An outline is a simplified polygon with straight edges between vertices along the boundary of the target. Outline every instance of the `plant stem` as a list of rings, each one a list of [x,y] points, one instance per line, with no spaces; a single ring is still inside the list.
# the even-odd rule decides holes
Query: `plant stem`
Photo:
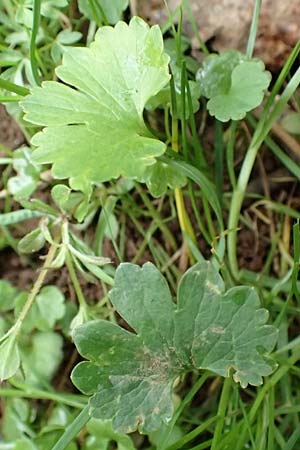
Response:
[[[178,419],[187,405],[190,403],[196,394],[200,389],[209,377],[211,372],[207,371],[206,371],[196,382],[192,387],[183,400],[176,411],[172,420],[172,423],[174,420],[174,425]]]
[[[24,87],[3,79],[3,78],[0,77],[0,88],[6,90],[10,92],[12,92],[21,96],[25,96],[29,94],[31,92],[26,88]]]
[[[185,207],[184,200],[182,192],[180,188],[175,188],[174,191],[177,211],[180,228],[183,233],[183,240],[186,234],[196,246],[197,240],[191,223]],[[177,154],[179,151],[179,140],[178,125],[177,112],[176,93],[173,75],[172,75],[170,80],[171,100],[172,127],[172,138],[171,142],[172,148]],[[191,252],[189,250],[189,256],[192,264],[194,262],[194,258]]]
[[[188,235],[192,242],[196,244],[197,242],[195,234],[189,218],[185,207],[184,200],[182,192],[180,188],[175,188],[174,192],[175,194],[175,199],[180,227],[183,233],[184,234]],[[172,119],[172,148],[175,152],[179,152],[178,141],[178,122],[176,119]],[[190,258],[193,259],[193,258],[190,253]]]
[[[182,401],[177,409],[174,414],[171,421],[166,434],[158,450],[163,450],[164,446],[168,439],[177,421],[181,415],[186,406],[190,403],[196,394],[208,378],[209,378],[210,374],[207,370],[197,381],[190,390]],[[167,450],[171,450],[168,446]],[[185,435],[182,439],[186,438]],[[172,450],[174,450],[172,444]],[[174,448],[180,448],[179,446]],[[199,428],[197,426],[196,430]],[[204,425],[202,424],[200,427]]]
[[[224,424],[225,416],[227,408],[231,386],[231,378],[226,378],[224,382],[221,396],[218,408],[218,416],[219,418],[216,426],[212,443],[211,448],[211,450],[216,450],[218,445],[221,441],[221,437]]]
[[[186,85],[186,90],[188,103],[189,115],[189,121],[193,144],[195,155],[195,161],[198,169],[202,168],[203,169],[208,170],[207,162],[204,155],[204,151],[201,144],[200,139],[198,135],[196,124],[193,108],[192,97],[189,83],[187,80]]]
[[[99,28],[102,26],[102,21],[99,15],[95,5],[94,4],[93,0],[88,0],[88,2],[96,23]]]
[[[140,186],[139,184],[136,184],[136,189],[152,216],[157,225],[165,236],[166,239],[169,243],[174,252],[177,248],[177,244],[175,239],[173,235],[168,227],[160,216],[160,214],[155,208],[150,200],[147,195]]]
[[[15,96],[11,95],[13,96],[0,96],[0,103],[12,103],[19,102],[24,98],[21,96]]]
[[[234,169],[234,152],[235,136],[237,128],[238,122],[236,121],[232,121],[230,125],[229,132],[229,136],[226,148],[226,152],[227,168],[230,181],[231,185],[233,189],[236,187],[236,179]]]
[[[235,279],[239,279],[239,273],[237,257],[236,253],[237,233],[239,219],[241,208],[244,198],[247,186],[256,157],[257,152],[261,144],[260,140],[256,145],[250,145],[243,163],[237,183],[236,187],[233,192],[229,214],[228,227],[228,254],[229,264],[232,274]]]
[[[286,362],[286,363],[277,370],[269,379],[264,385],[256,397],[254,402],[250,410],[249,415],[249,424],[251,425],[253,422],[260,406],[265,396],[270,389],[278,383],[280,379],[284,376],[297,361],[299,361],[300,356],[300,352],[296,351]],[[247,439],[247,435],[248,425],[245,423],[241,430],[239,435],[239,439],[236,446],[236,450],[241,450],[244,446]]]
[[[249,58],[251,58],[254,50],[254,46],[257,32],[258,25],[258,21],[262,2],[262,0],[256,0],[255,3],[251,26],[248,41],[246,53]]]
[[[72,257],[69,251],[67,251],[66,259],[66,263],[70,276],[73,285],[76,293],[79,304],[81,306],[84,308],[86,307],[86,303],[85,298],[81,289],[81,287],[77,277],[75,269],[73,264]]]
[[[48,271],[49,267],[51,263],[54,259],[56,252],[57,246],[55,242],[50,248],[46,257],[45,261],[35,282],[22,309],[18,318],[14,325],[10,328],[6,334],[1,337],[0,342],[2,342],[6,339],[13,333],[18,334],[23,322],[31,307],[43,284]]]
[[[0,150],[10,157],[13,158],[14,154],[14,152],[7,148],[2,144],[0,142]]]
[[[223,127],[221,122],[216,119],[215,122],[215,143],[214,147],[215,161],[215,181],[217,192],[219,199],[220,205],[222,205],[223,194],[224,174],[224,156],[223,133]]]
[[[63,434],[57,442],[52,449],[53,450],[64,450],[78,434],[84,427],[89,420],[90,420],[89,409],[89,405],[87,405],[79,414],[72,423],[68,426]]]
[[[104,25],[109,25],[109,23],[102,6],[101,7],[101,2],[97,1],[99,0],[94,0],[95,2],[96,7],[99,9],[101,15],[103,20],[102,20]]]
[[[20,324],[22,323],[29,311],[44,282],[46,276],[48,271],[49,267],[54,259],[56,252],[57,246],[55,242],[50,248],[44,262],[43,266],[35,283],[31,291],[30,292],[27,300],[17,320]]]
[[[177,450],[181,449],[184,445],[193,440],[202,433],[219,418],[218,417],[217,415],[213,417],[212,417],[200,425],[184,436],[179,440],[170,446],[165,449],[166,450]],[[201,448],[205,448],[207,447],[203,447]],[[199,447],[194,447],[197,448]]]
[[[40,85],[40,80],[38,72],[38,68],[36,58],[36,54],[35,54],[37,50],[36,45],[36,40],[38,32],[40,20],[40,18],[41,0],[34,0],[33,9],[33,23],[30,41],[30,60],[33,77],[37,85]]]
[[[26,389],[22,390],[16,389],[4,388],[0,388],[0,396],[3,397],[21,398],[38,399],[42,399],[52,401],[56,401],[63,404],[76,408],[83,409],[86,404],[84,401],[84,397],[82,402],[75,398],[75,395],[58,393],[54,392],[47,392],[44,390],[35,388],[31,386]]]
[[[198,225],[200,231],[204,238],[208,244],[210,246],[212,241],[211,237],[205,227],[199,210],[196,202],[196,198],[194,190],[192,185],[190,181],[189,182],[189,186],[188,184],[190,198],[194,212]]]
[[[187,14],[196,39],[197,39],[199,44],[202,51],[205,55],[209,55],[209,51],[200,35],[199,30],[199,28],[197,24],[192,11],[188,0],[183,0],[182,4],[183,4],[185,9],[186,9]]]
[[[233,277],[238,280],[240,276],[236,252],[237,234],[238,225],[241,209],[249,179],[254,165],[258,150],[271,129],[273,124],[277,119],[285,106],[297,88],[300,82],[300,68],[298,68],[281,95],[268,117],[266,111],[263,112],[246,154],[237,182],[236,188],[234,189],[230,207],[228,225],[228,252],[229,266]],[[278,89],[275,85],[274,89]]]

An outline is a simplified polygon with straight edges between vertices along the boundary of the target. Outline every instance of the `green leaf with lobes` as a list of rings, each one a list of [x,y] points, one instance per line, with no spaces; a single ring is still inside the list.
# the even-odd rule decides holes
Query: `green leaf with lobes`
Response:
[[[61,179],[72,177],[76,180],[95,183],[109,180],[122,176],[141,179],[147,167],[155,164],[155,158],[165,152],[165,144],[154,138],[145,125],[143,117],[143,110],[148,100],[165,86],[169,80],[168,64],[169,58],[163,51],[162,35],[158,26],[149,27],[143,20],[135,17],[127,24],[120,22],[114,27],[102,27],[96,34],[95,40],[89,48],[69,48],[65,51],[62,65],[55,70],[62,83],[52,81],[44,82],[42,87],[35,87],[22,103],[26,120],[46,128],[34,136],[32,142],[37,148],[33,154],[33,160],[40,163],[51,163],[54,177]]]
[[[228,50],[220,54],[209,54],[204,60],[202,66],[198,71],[196,75],[196,78],[200,85],[201,91],[204,96],[209,99],[214,96],[226,93],[230,89],[231,81],[231,76],[233,69],[243,62],[249,61],[249,58],[236,50]]]
[[[245,117],[246,113],[260,105],[263,99],[265,90],[269,87],[271,79],[270,73],[266,71],[263,62],[257,59],[250,59],[245,55],[233,50],[229,50],[220,55],[211,55],[206,58],[201,69],[198,72],[196,77],[200,84],[202,94],[209,99],[207,107],[211,115],[223,122],[230,120],[240,120]]]
[[[162,422],[166,423],[173,417],[172,388],[175,379],[183,373],[196,369],[207,369],[227,378],[232,370],[234,379],[244,387],[248,384],[257,385],[262,384],[262,377],[270,374],[274,367],[265,356],[275,346],[277,331],[274,326],[266,325],[269,313],[260,307],[259,299],[254,289],[243,286],[233,288],[225,292],[223,281],[211,264],[206,262],[197,264],[185,273],[178,287],[177,304],[173,303],[169,288],[161,273],[149,262],[141,268],[130,263],[121,264],[117,270],[114,287],[110,293],[111,301],[118,312],[137,333],[131,333],[110,322],[101,320],[90,322],[75,329],[74,338],[78,351],[88,360],[76,366],[72,374],[73,383],[83,392],[92,396],[90,400],[90,413],[95,418],[112,419],[113,428],[121,432],[131,432],[138,429],[142,432],[149,432],[159,428]]]

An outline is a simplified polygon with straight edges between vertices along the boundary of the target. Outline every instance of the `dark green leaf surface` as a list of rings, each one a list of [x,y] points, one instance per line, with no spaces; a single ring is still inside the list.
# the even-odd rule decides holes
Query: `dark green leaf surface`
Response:
[[[161,90],[169,80],[168,65],[169,58],[163,51],[163,42],[161,32],[158,26],[150,28],[144,21],[134,17],[128,25],[120,21],[114,28],[104,27],[98,30],[95,40],[89,48],[68,48],[64,54],[63,65],[56,69],[57,75],[65,84],[52,81],[44,82],[42,87],[34,88],[31,93],[23,102],[27,121],[46,127],[43,131],[35,135],[32,142],[37,148],[32,157],[36,162],[53,164],[52,171],[54,176],[61,179],[72,177],[84,183],[106,181],[122,175],[133,178],[141,178],[147,166],[155,164],[155,157],[161,155],[165,150],[165,144],[153,137],[146,127],[143,118],[143,111],[147,100]]]
[[[90,361],[81,363],[73,370],[72,379],[77,387],[87,394],[94,394],[90,400],[91,416],[103,419],[112,419],[114,428],[119,431],[130,432],[138,428],[141,432],[148,432],[159,428],[162,421],[167,423],[173,417],[172,388],[175,379],[186,371],[197,369],[208,369],[226,378],[233,371],[234,379],[244,387],[248,384],[257,385],[262,384],[262,377],[272,373],[272,364],[263,356],[271,351],[276,341],[276,328],[266,324],[268,312],[261,308],[256,292],[248,287],[237,287],[225,292],[222,279],[209,263],[200,263],[193,267],[183,276],[179,286],[177,304],[173,303],[167,283],[158,270],[150,262],[141,267],[126,263],[120,265],[116,272],[115,285],[110,294],[111,301],[116,309],[137,334],[131,333],[109,322],[100,320],[88,323],[75,329],[74,340],[79,352]]]

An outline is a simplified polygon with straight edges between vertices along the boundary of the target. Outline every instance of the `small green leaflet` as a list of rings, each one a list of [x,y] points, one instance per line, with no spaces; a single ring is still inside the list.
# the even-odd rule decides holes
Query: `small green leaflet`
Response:
[[[18,251],[21,253],[33,253],[39,251],[45,244],[45,238],[43,233],[40,227],[39,227],[26,234],[18,243]]]
[[[103,27],[97,31],[95,40],[89,48],[69,48],[65,51],[62,65],[56,69],[56,74],[65,84],[52,81],[44,82],[42,87],[34,88],[22,103],[28,122],[47,127],[33,137],[32,143],[38,147],[33,154],[33,161],[41,163],[51,163],[54,177],[61,179],[73,177],[80,182],[103,182],[123,175],[132,178],[141,178],[146,168],[154,164],[156,157],[164,153],[166,148],[164,143],[154,138],[146,127],[143,118],[143,110],[148,100],[165,86],[169,80],[168,64],[169,58],[163,51],[162,35],[158,26],[150,27],[142,20],[136,17],[127,24],[119,21],[115,27]]]
[[[9,178],[8,183],[8,189],[11,194],[16,198],[29,198],[36,188],[38,184],[39,180],[39,174],[40,170],[39,166],[35,164],[31,161],[31,157],[32,151],[30,148],[24,147],[14,151],[13,158],[14,158],[13,165],[14,170],[17,172],[17,175]]]
[[[57,287],[53,285],[49,285],[43,287],[37,296],[32,306],[22,324],[22,329],[25,333],[29,333],[35,328],[41,331],[50,331],[54,328],[57,321],[63,318],[66,310],[65,297]],[[26,302],[27,298],[27,292],[21,292],[16,299],[15,314],[18,317]]]
[[[122,13],[128,6],[129,0],[98,0],[98,2],[93,3],[99,3],[105,16],[105,18],[101,15],[101,10],[98,9],[99,14],[102,18],[103,22],[105,22],[104,18],[111,24],[115,24],[121,17]],[[95,20],[95,19],[88,1],[86,0],[79,0],[78,2],[79,10],[87,17],[91,20]],[[95,5],[96,10],[98,5]]]
[[[102,421],[93,419],[88,422],[87,427],[87,431],[90,435],[87,440],[87,446],[86,450],[109,450],[111,447],[112,442],[117,446],[117,450],[135,450],[132,440],[126,434],[116,433],[113,429],[110,421]]]
[[[183,173],[179,170],[163,162],[157,161],[156,164],[146,169],[143,179],[146,183],[149,190],[154,197],[159,197],[163,195],[167,190],[169,186],[172,189],[182,187],[187,183],[187,179]]]
[[[153,264],[147,263],[141,268],[130,263],[121,264],[116,271],[115,284],[110,293],[110,299],[118,312],[137,334],[133,334],[110,322],[101,320],[90,322],[75,329],[74,340],[80,354],[89,360],[76,366],[72,374],[73,383],[84,393],[93,395],[90,400],[90,412],[93,417],[103,419],[112,419],[113,428],[120,432],[131,432],[137,429],[145,433],[158,429],[163,422],[167,423],[173,415],[172,392],[174,380],[185,372],[197,369],[207,369],[227,378],[232,370],[234,379],[244,387],[248,384],[257,385],[262,384],[262,376],[270,375],[274,366],[264,357],[275,346],[277,331],[274,326],[266,325],[269,313],[260,307],[259,299],[254,289],[243,286],[233,288],[225,292],[223,281],[210,263],[203,262],[196,265],[186,272],[179,285],[177,305],[174,304],[166,281]]]
[[[0,312],[2,312],[12,310],[15,306],[15,300],[18,292],[16,288],[9,283],[8,281],[4,280],[0,280]]]
[[[259,106],[263,99],[264,93],[271,81],[271,74],[265,70],[263,62],[257,59],[250,59],[235,50],[230,50],[220,55],[211,55],[206,58],[201,69],[197,73],[196,77],[200,84],[202,93],[205,96],[209,99],[207,107],[211,115],[223,122],[230,120],[240,120],[245,117],[246,113]]]
[[[0,382],[9,378],[15,374],[18,369],[20,365],[20,355],[17,340],[16,334],[12,334],[4,340],[0,345]]]
[[[20,345],[23,374],[28,385],[43,386],[44,382],[49,382],[58,368],[63,358],[63,340],[61,335],[51,331],[46,332],[37,332],[32,335],[30,342],[26,345]]]

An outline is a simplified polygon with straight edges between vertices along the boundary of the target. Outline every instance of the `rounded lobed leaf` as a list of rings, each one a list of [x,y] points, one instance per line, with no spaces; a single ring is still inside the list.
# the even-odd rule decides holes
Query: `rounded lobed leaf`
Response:
[[[264,70],[264,64],[259,61],[253,61],[249,62],[243,62],[234,69],[231,76],[231,86],[227,93],[217,95],[211,98],[207,103],[207,107],[211,115],[215,116],[220,121],[225,122],[231,119],[234,120],[240,120],[245,117],[246,113],[260,105],[263,99],[265,90],[268,88],[271,78],[270,74]]]
[[[233,378],[245,388],[247,384],[260,385],[264,376],[270,374],[275,367],[265,358],[275,345],[277,333],[275,327],[266,324],[268,312],[260,307],[259,298],[253,289],[245,286],[237,287],[225,292],[224,284],[220,276],[210,263],[199,263],[185,273],[179,285],[177,306],[173,302],[169,289],[165,280],[153,264],[147,263],[141,268],[133,264],[126,263],[120,265],[116,271],[115,284],[110,294],[111,301],[119,313],[138,334],[128,332],[118,326],[103,320],[91,322],[75,329],[74,340],[79,352],[90,361],[80,363],[73,371],[72,378],[75,385],[84,392],[93,395],[90,400],[90,414],[99,419],[112,419],[113,427],[118,431],[131,432],[137,429],[143,432],[153,431],[169,421],[172,415],[172,387],[175,379],[184,372],[197,369],[208,369],[227,378],[233,369]]]
[[[223,122],[230,120],[239,120],[245,117],[246,113],[259,106],[263,99],[264,93],[270,84],[271,76],[265,69],[263,62],[257,59],[251,59],[237,51],[233,50],[229,50],[220,55],[211,55],[206,58],[201,69],[197,73],[196,78],[200,84],[203,95],[209,99],[207,107],[211,115]]]
[[[168,63],[169,58],[163,51],[162,35],[158,26],[150,27],[142,20],[136,17],[131,20],[129,25],[119,21],[114,28],[106,26],[98,30],[95,40],[89,48],[69,48],[65,51],[62,65],[56,69],[57,76],[64,84],[53,81],[44,82],[41,87],[34,88],[22,103],[26,120],[32,123],[46,127],[34,136],[32,142],[37,148],[32,156],[35,161],[43,164],[51,163],[54,177],[61,179],[73,177],[77,180],[96,183],[113,179],[121,175],[133,178],[142,178],[145,169],[155,163],[155,158],[165,152],[165,144],[154,138],[148,130],[143,119],[143,110],[149,98],[158,93],[169,81]]]

